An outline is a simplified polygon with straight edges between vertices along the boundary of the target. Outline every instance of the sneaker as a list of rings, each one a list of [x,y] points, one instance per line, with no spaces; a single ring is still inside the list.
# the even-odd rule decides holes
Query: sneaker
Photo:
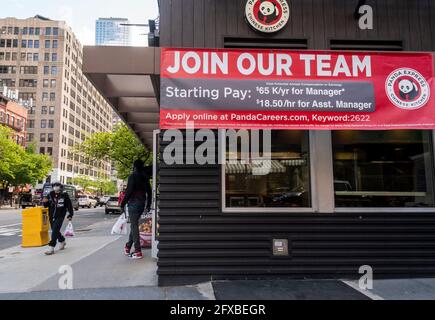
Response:
[[[129,258],[132,260],[136,260],[143,259],[143,255],[142,252],[138,251],[139,252],[135,252],[129,255]]]
[[[48,249],[49,250],[45,252],[45,255],[50,256],[54,254],[55,252],[54,253],[54,249],[55,248],[51,247]]]
[[[61,251],[65,250],[66,245],[66,241],[60,243],[60,246],[59,250]]]
[[[127,246],[125,246],[124,251],[125,256],[129,256],[128,257],[131,255],[131,248]]]

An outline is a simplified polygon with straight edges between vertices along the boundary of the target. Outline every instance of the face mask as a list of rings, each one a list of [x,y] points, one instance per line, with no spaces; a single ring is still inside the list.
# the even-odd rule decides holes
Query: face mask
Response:
[[[57,186],[56,186],[52,189],[57,193],[59,193],[61,191],[61,187]]]

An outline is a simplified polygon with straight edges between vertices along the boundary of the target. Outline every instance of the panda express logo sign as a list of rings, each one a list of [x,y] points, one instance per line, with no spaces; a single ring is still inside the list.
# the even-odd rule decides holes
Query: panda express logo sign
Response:
[[[251,27],[258,31],[266,33],[273,33],[278,31],[285,27],[289,20],[290,15],[290,11],[288,3],[286,0],[249,0],[246,4],[245,14],[247,20]]]
[[[386,92],[388,97],[393,104],[401,109],[412,110],[418,109],[423,107],[428,103],[430,96],[430,89],[427,80],[416,70],[408,68],[401,68],[393,71],[387,79],[386,84]]]

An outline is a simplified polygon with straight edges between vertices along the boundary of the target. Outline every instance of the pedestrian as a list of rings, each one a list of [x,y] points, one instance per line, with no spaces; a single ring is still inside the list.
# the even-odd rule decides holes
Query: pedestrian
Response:
[[[118,201],[118,205],[122,205],[121,204],[125,196],[126,188],[127,187],[123,186],[122,190],[119,195]]]
[[[152,195],[149,176],[145,174],[144,167],[144,163],[141,159],[134,162],[133,173],[129,176],[126,192],[121,204],[121,207],[124,212],[126,206],[128,206],[128,212],[131,225],[131,229],[128,242],[125,246],[124,254],[134,260],[141,259],[143,258],[140,241],[139,222],[144,210],[148,213],[151,207]],[[132,254],[131,251],[134,244],[134,251]]]
[[[60,250],[64,250],[66,246],[66,241],[64,237],[61,232],[61,229],[67,213],[68,211],[69,215],[68,214],[67,218],[70,222],[73,219],[74,212],[71,200],[67,192],[64,192],[63,186],[60,182],[56,182],[52,184],[53,190],[43,199],[44,207],[49,209],[49,216],[51,228],[52,229],[51,240],[49,244],[49,250],[44,254],[49,255],[53,255],[57,242],[59,242],[60,246]]]

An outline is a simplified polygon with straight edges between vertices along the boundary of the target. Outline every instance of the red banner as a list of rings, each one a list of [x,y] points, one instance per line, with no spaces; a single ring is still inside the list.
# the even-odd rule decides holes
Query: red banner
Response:
[[[161,66],[161,129],[186,128],[186,123],[193,123],[195,128],[232,129],[248,128],[253,129],[352,130],[435,129],[435,99],[434,62],[432,53],[389,53],[320,51],[240,50],[162,49]]]

